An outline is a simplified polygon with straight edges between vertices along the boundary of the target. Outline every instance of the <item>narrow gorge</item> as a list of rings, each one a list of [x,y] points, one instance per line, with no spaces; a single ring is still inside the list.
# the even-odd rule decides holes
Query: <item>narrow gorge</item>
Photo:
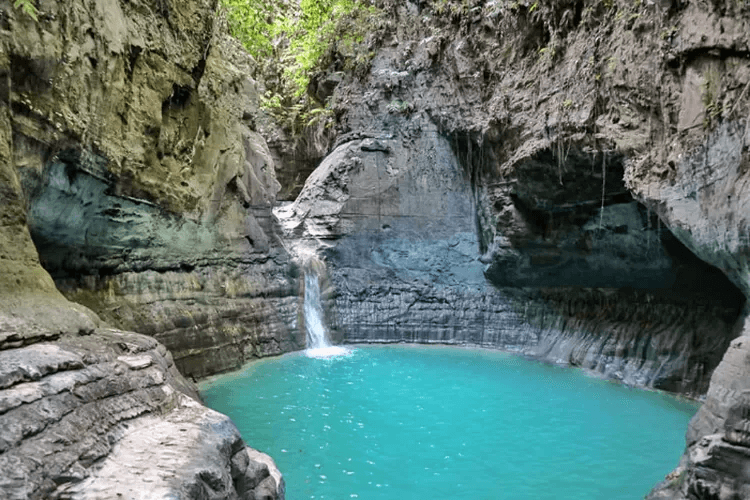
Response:
[[[33,17],[7,0],[0,5],[0,388],[0,490],[6,498],[284,498],[284,482],[270,457],[247,446],[230,419],[202,405],[194,381],[236,369],[251,360],[305,349],[304,267],[297,256],[316,254],[328,267],[320,290],[334,343],[419,343],[487,347],[582,369],[633,387],[669,391],[704,402],[687,430],[685,455],[649,498],[724,500],[750,497],[750,376],[747,306],[749,275],[750,5],[742,1],[561,0],[530,2],[463,0],[353,2],[371,17],[361,38],[334,37],[303,91],[319,108],[302,121],[268,99],[281,78],[231,36],[225,8],[216,1],[38,0]]]

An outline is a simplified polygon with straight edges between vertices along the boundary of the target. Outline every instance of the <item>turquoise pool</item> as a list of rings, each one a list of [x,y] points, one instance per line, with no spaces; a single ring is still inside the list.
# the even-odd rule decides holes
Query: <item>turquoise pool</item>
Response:
[[[309,358],[299,353],[252,363],[240,371],[202,383],[201,392],[207,405],[231,416],[250,445],[272,455],[286,479],[287,499],[438,500],[442,499],[629,500],[641,498],[676,465],[683,448],[686,425],[699,406],[666,394],[633,389],[585,375],[582,371],[552,366],[496,351],[441,347],[389,346],[356,348],[349,355],[326,359]]]

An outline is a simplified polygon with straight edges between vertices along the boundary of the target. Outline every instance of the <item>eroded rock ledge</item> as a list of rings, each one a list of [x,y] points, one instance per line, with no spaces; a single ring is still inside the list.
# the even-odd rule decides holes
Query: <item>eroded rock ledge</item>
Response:
[[[106,328],[97,328],[78,335],[66,333],[55,342],[42,342],[19,348],[0,350],[0,466],[4,472],[0,481],[0,490],[7,499],[55,498],[105,499],[121,496],[125,498],[201,498],[272,499],[283,498],[283,483],[271,460],[247,449],[231,419],[199,404],[196,389],[180,375],[165,347],[150,337]]]

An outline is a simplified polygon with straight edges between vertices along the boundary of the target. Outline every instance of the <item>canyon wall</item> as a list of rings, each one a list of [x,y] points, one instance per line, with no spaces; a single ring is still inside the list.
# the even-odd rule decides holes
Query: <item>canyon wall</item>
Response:
[[[0,463],[3,471],[0,487],[4,499],[61,498],[100,499],[119,497],[128,498],[283,498],[284,483],[270,458],[246,447],[237,429],[229,418],[203,406],[193,385],[184,379],[176,369],[171,355],[162,344],[147,336],[105,328],[71,331],[54,321],[53,312],[36,303],[36,313],[46,317],[46,325],[55,329],[56,341],[46,340],[23,347],[10,348],[5,341],[0,346]],[[4,308],[0,330],[3,335],[23,334],[28,326],[17,316],[8,317]]]
[[[247,77],[252,60],[227,36],[215,3],[198,1],[179,4],[98,0],[91,2],[38,2],[38,21],[6,2],[0,5],[0,315],[0,494],[4,498],[270,498],[284,498],[284,483],[271,458],[247,447],[230,419],[203,406],[193,383],[184,378],[233,369],[248,359],[300,347],[296,324],[297,285],[286,252],[271,236],[270,210],[278,188],[269,151],[252,125],[257,104],[254,82]]]
[[[666,217],[635,189],[634,170],[655,170],[662,155],[687,156],[686,145],[709,133],[701,128],[681,131],[684,141],[678,141],[671,119],[686,113],[708,113],[666,91],[682,86],[684,68],[670,67],[663,58],[694,51],[697,40],[663,39],[653,26],[697,17],[692,9],[616,4],[607,9],[583,3],[557,4],[534,14],[524,8],[474,2],[470,14],[441,15],[433,4],[393,6],[390,26],[378,34],[380,46],[367,77],[343,79],[330,97],[338,120],[337,138],[331,152],[309,179],[296,201],[280,211],[288,239],[305,239],[327,256],[331,269],[331,317],[335,326],[349,342],[438,342],[498,347],[590,369],[631,384],[699,395],[706,392],[710,375],[734,336],[744,301],[741,284],[716,261],[703,258],[683,236],[673,233]],[[557,46],[553,60],[540,56],[539,47],[529,46],[529,39]],[[607,35],[613,56],[588,42]],[[628,52],[635,32],[641,34],[639,58]],[[662,94],[655,94],[647,77],[664,79]],[[744,70],[736,66],[724,79],[741,78]]]
[[[442,343],[496,347],[586,368],[633,385],[658,388],[707,398],[687,433],[688,449],[679,467],[651,494],[656,498],[743,498],[747,495],[746,398],[745,301],[747,296],[746,185],[750,73],[747,6],[730,2],[594,2],[514,3],[478,2],[380,2],[388,20],[366,42],[378,47],[366,77],[340,76],[336,64],[315,81],[341,80],[327,100],[337,119],[334,144],[295,202],[278,211],[286,235],[323,254],[330,265],[329,316],[344,341]]]
[[[270,209],[280,188],[269,149],[254,127],[259,108],[256,84],[250,77],[255,61],[230,37],[216,2],[191,2],[185,5],[110,2],[103,0],[84,5],[44,4],[38,22],[6,5],[3,44],[7,48],[0,94],[10,110],[13,161],[28,209],[27,223],[42,263],[65,296],[96,311],[102,319],[118,327],[150,334],[169,347],[182,374],[199,377],[236,368],[247,360],[300,348],[305,343],[296,326],[297,284],[289,257],[274,236]]]

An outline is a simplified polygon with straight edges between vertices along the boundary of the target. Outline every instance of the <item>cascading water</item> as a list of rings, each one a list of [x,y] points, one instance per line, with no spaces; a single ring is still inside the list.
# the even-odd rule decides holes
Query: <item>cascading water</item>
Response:
[[[322,265],[321,261],[315,260],[315,265],[310,265],[306,266],[305,277],[304,300],[304,309],[305,325],[307,333],[307,344],[306,355],[310,357],[323,358],[347,354],[351,351],[342,347],[332,345],[328,337],[324,322],[323,310],[321,302],[320,293],[319,275],[317,271]]]

